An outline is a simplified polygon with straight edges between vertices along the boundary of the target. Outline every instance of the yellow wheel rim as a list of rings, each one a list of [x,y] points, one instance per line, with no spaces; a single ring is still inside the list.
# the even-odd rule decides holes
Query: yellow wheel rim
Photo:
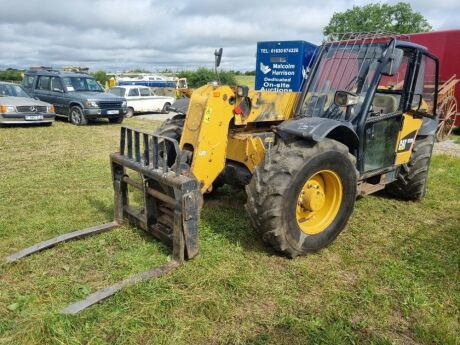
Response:
[[[303,186],[297,198],[296,214],[296,218],[298,225],[303,232],[310,235],[317,234],[325,230],[333,221],[337,215],[341,205],[343,197],[342,184],[340,177],[334,172],[330,170],[322,170],[311,176]]]

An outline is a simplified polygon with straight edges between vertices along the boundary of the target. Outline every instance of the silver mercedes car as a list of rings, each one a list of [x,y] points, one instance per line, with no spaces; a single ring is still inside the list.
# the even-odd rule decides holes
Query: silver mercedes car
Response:
[[[20,124],[39,123],[51,125],[55,119],[55,111],[53,105],[42,101],[31,98],[20,86],[12,83],[0,82],[0,124]]]

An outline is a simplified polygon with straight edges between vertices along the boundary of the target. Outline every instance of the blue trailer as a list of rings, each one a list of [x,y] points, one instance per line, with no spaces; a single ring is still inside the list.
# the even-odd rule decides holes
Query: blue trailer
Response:
[[[300,90],[308,73],[308,69],[314,58],[318,47],[311,43],[304,41],[270,41],[268,42],[257,42],[257,49],[255,90],[275,91],[294,92]]]

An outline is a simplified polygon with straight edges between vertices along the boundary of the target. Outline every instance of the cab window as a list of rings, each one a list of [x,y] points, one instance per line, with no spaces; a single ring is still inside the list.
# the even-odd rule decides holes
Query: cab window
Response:
[[[63,86],[61,81],[59,77],[53,77],[51,80],[51,90],[57,92],[63,92]]]
[[[37,89],[42,90],[49,91],[50,89],[50,77],[46,76],[40,76],[38,82]]]
[[[22,83],[23,87],[28,88],[32,88],[33,86],[34,80],[35,82],[35,78],[34,76],[26,75],[24,78]]]
[[[423,55],[421,61],[418,74],[415,88],[414,95],[421,95],[422,100],[420,102],[420,97],[413,96],[411,107],[414,110],[419,108],[419,111],[433,115],[435,107],[435,99],[436,77],[436,61],[432,58],[426,55]]]
[[[374,97],[372,107],[372,115],[390,114],[393,113],[402,112],[403,102],[406,101],[402,99],[403,91],[409,78],[409,72],[408,67],[412,58],[415,56],[412,50],[405,50],[401,64],[397,72],[391,76],[382,75],[375,94]]]
[[[139,96],[139,89],[135,88],[134,89],[130,89],[128,95],[129,96]]]
[[[116,87],[115,88],[111,88],[109,91],[109,93],[111,93],[121,97],[124,97],[125,93],[125,89],[124,88]]]
[[[151,95],[150,89],[146,88],[141,88],[140,91],[140,96],[144,97],[148,96],[152,96]]]

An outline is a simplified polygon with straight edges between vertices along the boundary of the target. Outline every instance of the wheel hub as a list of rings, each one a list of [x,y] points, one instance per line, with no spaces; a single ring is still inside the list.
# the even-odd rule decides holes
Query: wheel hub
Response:
[[[299,198],[299,203],[304,210],[313,211],[317,211],[321,209],[324,205],[326,200],[325,195],[323,190],[319,184],[308,184],[303,189]]]
[[[296,214],[296,220],[302,232],[310,235],[317,234],[325,230],[333,221],[337,215],[343,199],[342,184],[340,177],[334,172],[330,170],[324,170],[315,174],[308,179],[300,191],[297,199]]]

